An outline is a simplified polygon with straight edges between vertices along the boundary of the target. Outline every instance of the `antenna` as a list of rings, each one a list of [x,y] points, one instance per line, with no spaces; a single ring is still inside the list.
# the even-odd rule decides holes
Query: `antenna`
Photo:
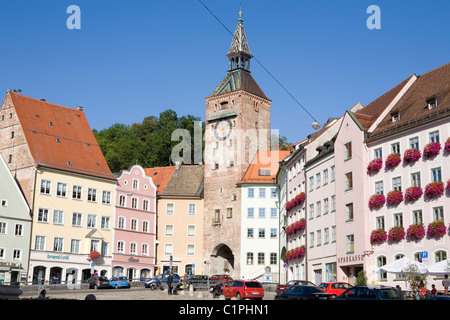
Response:
[[[22,90],[23,89],[13,89],[13,92],[20,94],[21,94]]]

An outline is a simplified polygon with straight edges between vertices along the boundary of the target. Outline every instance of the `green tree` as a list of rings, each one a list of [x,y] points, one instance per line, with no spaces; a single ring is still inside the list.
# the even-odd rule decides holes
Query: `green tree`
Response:
[[[172,165],[171,154],[173,147],[179,143],[178,141],[172,141],[172,133],[177,129],[185,129],[189,132],[192,141],[191,146],[191,163],[193,163],[194,133],[195,121],[201,121],[199,117],[189,115],[178,117],[175,111],[169,109],[160,113],[159,117],[153,116],[145,117],[141,123],[135,123],[130,126],[116,123],[108,128],[100,131],[93,130],[101,149],[112,172],[118,172],[129,167],[134,164],[138,163],[144,167],[152,167]],[[202,124],[202,138],[204,131],[204,124]]]

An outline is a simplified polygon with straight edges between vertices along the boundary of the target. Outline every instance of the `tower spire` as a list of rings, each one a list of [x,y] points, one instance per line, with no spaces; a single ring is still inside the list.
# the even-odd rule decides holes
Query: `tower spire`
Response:
[[[249,49],[243,25],[242,13],[242,9],[240,7],[238,22],[230,48],[226,56],[229,58],[229,70],[242,69],[250,71],[250,59],[253,57]]]

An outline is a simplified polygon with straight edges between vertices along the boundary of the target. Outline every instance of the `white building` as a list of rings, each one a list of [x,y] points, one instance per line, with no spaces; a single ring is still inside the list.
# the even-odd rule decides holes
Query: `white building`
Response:
[[[241,277],[244,279],[255,279],[262,282],[278,282],[280,258],[279,253],[279,236],[280,232],[279,228],[278,201],[277,186],[274,179],[278,169],[278,165],[280,160],[289,155],[289,151],[259,151],[242,179],[238,184],[241,188],[241,221],[241,254],[240,258],[241,270]]]

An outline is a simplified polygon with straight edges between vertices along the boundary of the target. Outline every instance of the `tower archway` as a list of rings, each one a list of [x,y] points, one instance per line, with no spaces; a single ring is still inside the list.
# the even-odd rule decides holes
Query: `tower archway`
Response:
[[[211,254],[210,258],[211,264],[211,268],[210,270],[211,274],[221,274],[225,273],[233,275],[234,271],[234,256],[233,252],[229,246],[225,244],[221,243],[214,248]]]

